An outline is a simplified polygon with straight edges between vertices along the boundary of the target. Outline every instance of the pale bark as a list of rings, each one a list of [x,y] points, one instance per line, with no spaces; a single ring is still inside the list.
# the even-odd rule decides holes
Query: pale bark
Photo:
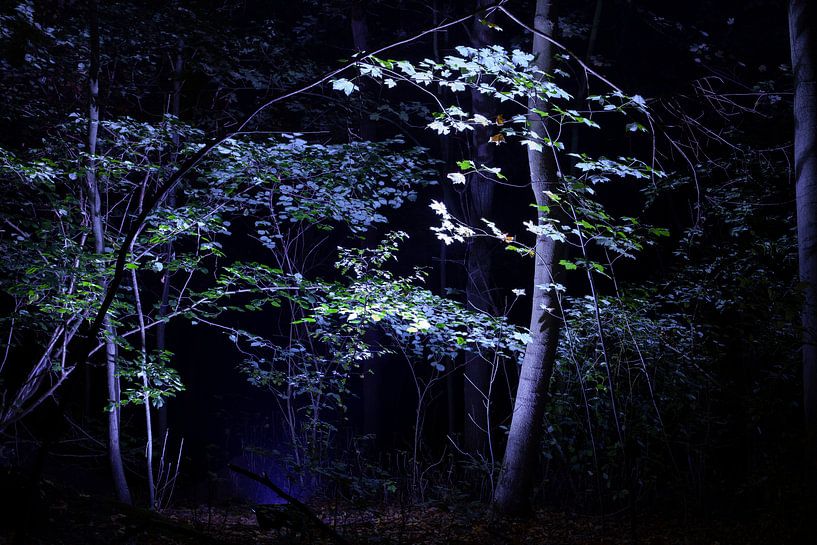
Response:
[[[96,254],[100,256],[105,252],[104,230],[100,191],[97,176],[95,159],[99,121],[99,27],[97,2],[92,0],[89,17],[90,29],[90,46],[91,56],[89,70],[89,85],[90,101],[89,110],[88,147],[89,161],[86,177],[89,213]],[[121,455],[120,436],[119,381],[116,371],[117,350],[115,342],[115,331],[107,314],[102,321],[102,329],[105,342],[106,366],[106,379],[109,403],[111,407],[108,413],[108,451],[115,491],[118,500],[125,503],[131,503],[131,497],[126,479]],[[104,292],[107,287],[107,280],[103,277],[100,283]]]
[[[489,434],[487,413],[488,403],[487,395],[492,367],[484,356],[476,353],[467,353],[465,357],[465,377],[463,394],[464,406],[464,447],[469,452],[480,454],[486,453]],[[469,240],[466,257],[466,299],[469,307],[478,311],[493,313],[494,307],[491,295],[493,282],[491,277],[492,255],[495,243],[485,237],[476,237]],[[466,221],[479,228],[484,227],[481,219],[491,217],[494,194],[494,181],[477,174],[471,174],[468,179],[465,213]],[[489,140],[491,135],[486,127],[478,126],[473,132],[473,161],[478,165],[492,165],[494,153]],[[489,118],[493,116],[492,99],[476,90],[471,89],[472,114],[480,114]],[[486,47],[490,42],[490,28],[475,17],[471,41],[474,48]],[[477,9],[493,4],[493,0],[477,0]]]
[[[149,392],[150,384],[148,374],[149,361],[148,356],[145,320],[136,270],[131,270],[131,278],[139,326],[142,370],[141,376],[143,389],[142,398],[144,405],[145,417],[146,439],[145,451],[148,486],[149,506],[150,511],[156,509],[156,491],[153,464],[153,438],[151,404]]]
[[[502,513],[514,513],[526,511],[530,506],[530,493],[540,442],[546,399],[553,368],[561,322],[555,291],[547,287],[554,283],[554,267],[557,261],[559,248],[554,240],[544,235],[538,235],[535,244],[535,261],[530,328],[531,337],[524,354],[506,450],[494,501],[495,508]],[[529,150],[528,157],[532,188],[536,204],[542,206],[549,205],[549,200],[545,192],[551,190],[556,184],[557,175],[554,161],[547,147],[544,152]],[[538,31],[552,36],[551,0],[537,0],[534,27]],[[537,66],[547,73],[550,69],[551,57],[550,42],[536,34],[533,39],[533,51]],[[529,117],[532,130],[541,135],[546,135],[546,125],[538,115],[531,113]],[[529,102],[529,108],[545,109],[541,100],[533,99]],[[546,221],[546,213],[539,209],[539,223]]]

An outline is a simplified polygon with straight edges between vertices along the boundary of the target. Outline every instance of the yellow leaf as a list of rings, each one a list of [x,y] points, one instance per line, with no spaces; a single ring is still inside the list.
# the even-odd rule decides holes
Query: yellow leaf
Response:
[[[496,124],[500,126],[504,124],[505,122],[505,120],[502,114],[498,114],[496,120]]]

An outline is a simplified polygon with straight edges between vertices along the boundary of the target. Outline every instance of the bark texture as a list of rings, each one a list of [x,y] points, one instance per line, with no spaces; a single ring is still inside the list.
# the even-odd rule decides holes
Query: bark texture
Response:
[[[525,350],[509,434],[499,481],[494,498],[494,509],[504,513],[519,513],[530,509],[530,491],[540,442],[542,423],[562,319],[558,311],[559,305],[554,291],[545,287],[555,282],[554,271],[559,249],[556,242],[547,236],[538,235],[535,244],[534,280],[532,290],[532,308],[530,326],[531,338]],[[547,147],[542,153],[529,149],[528,156],[532,190],[537,205],[544,206],[550,202],[546,194],[556,183],[556,163]],[[534,27],[538,31],[551,36],[553,28],[550,0],[537,0]],[[551,56],[550,43],[536,34],[533,39],[533,51],[536,63],[545,73],[550,70]],[[547,134],[547,127],[538,115],[530,114],[531,129],[541,135]],[[545,109],[543,102],[535,98],[529,101],[529,108]],[[547,219],[540,209],[539,216],[540,223]]]
[[[817,451],[814,447],[817,442],[817,65],[817,7],[813,0],[791,0],[789,4],[789,19],[792,65],[795,89],[794,100],[794,173],[796,189],[797,228],[800,278],[804,292],[802,312],[803,342],[802,346],[804,407],[808,441],[811,453]]]

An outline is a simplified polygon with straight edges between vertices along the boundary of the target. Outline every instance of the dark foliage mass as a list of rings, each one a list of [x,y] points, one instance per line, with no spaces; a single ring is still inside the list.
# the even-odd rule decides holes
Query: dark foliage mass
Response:
[[[0,543],[601,543],[790,543],[814,540],[817,439],[817,115],[817,8],[807,0],[657,2],[646,0],[529,0],[179,1],[13,0],[0,6],[0,192],[0,488],[13,505],[0,513]]]

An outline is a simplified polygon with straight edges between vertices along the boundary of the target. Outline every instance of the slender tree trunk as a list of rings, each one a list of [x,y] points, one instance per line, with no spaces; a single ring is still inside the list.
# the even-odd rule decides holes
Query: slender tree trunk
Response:
[[[504,513],[516,513],[528,510],[530,506],[530,486],[534,480],[536,459],[540,447],[541,429],[562,319],[558,311],[559,307],[555,291],[541,286],[549,286],[554,283],[554,267],[557,261],[558,249],[556,242],[548,237],[538,234],[535,245],[535,258],[530,329],[531,338],[525,350],[506,450],[494,502],[495,509]],[[546,213],[540,208],[550,203],[546,193],[557,184],[556,165],[547,147],[542,153],[529,149],[528,158],[532,188],[536,204],[540,206],[539,223],[546,221]],[[551,36],[553,28],[550,0],[537,0],[534,29]],[[535,34],[533,41],[533,51],[536,64],[545,72],[549,72],[551,60],[550,42]],[[538,115],[530,113],[531,129],[541,135],[547,134],[545,124]],[[530,108],[546,109],[540,100],[532,99],[529,104]]]
[[[168,267],[168,263],[173,260],[173,246],[172,242],[168,241],[165,250],[165,268],[162,277],[162,290],[158,315],[160,320],[169,313],[169,296],[171,277]],[[157,410],[157,431],[159,436],[163,437],[167,434],[168,426],[168,413],[167,400],[166,399]],[[167,327],[166,322],[161,322],[156,327],[156,349],[161,352],[167,349],[166,335]],[[176,198],[172,193],[168,198],[169,205]]]
[[[800,279],[804,292],[802,311],[803,400],[806,432],[806,460],[807,488],[810,492],[809,500],[815,500],[813,489],[817,472],[817,7],[812,0],[789,0],[789,23],[792,63],[794,79],[794,173],[796,192],[797,229]]]
[[[353,0],[351,8],[351,26],[353,42],[355,49],[359,52],[367,51],[368,43],[368,27],[366,19],[365,12],[367,0]]]
[[[367,51],[369,45],[369,29],[366,14],[367,0],[353,0],[351,7],[351,28],[354,48],[359,52]],[[377,138],[376,131],[376,124],[370,119],[368,109],[365,100],[366,96],[366,92],[370,87],[366,81],[359,83],[361,87],[361,92],[357,94],[360,118],[359,123],[360,139],[366,141],[373,141]]]
[[[382,419],[383,401],[381,395],[383,389],[385,366],[382,365],[383,359],[379,357],[373,357],[363,361],[363,433],[375,437],[375,445],[382,445]],[[367,51],[369,44],[369,30],[366,14],[367,0],[354,0],[351,4],[351,30],[353,46],[357,52]],[[362,93],[358,93],[359,105],[359,119],[358,123],[360,140],[373,141],[376,137],[376,126],[368,116],[364,102],[364,96],[366,88],[365,82],[360,84]],[[375,327],[368,330],[365,336],[366,343],[372,346],[381,345],[383,340],[381,332]],[[371,248],[379,243],[377,230],[369,230],[366,234],[366,244]]]
[[[180,116],[181,93],[184,65],[184,40],[179,38],[177,46],[177,52],[173,67],[174,74],[173,91],[170,108],[170,113],[178,120]],[[162,290],[158,314],[160,320],[169,313],[169,301],[171,278],[170,264],[174,257],[174,249],[172,240],[169,240],[165,246],[164,267],[162,278]],[[166,437],[168,427],[168,404],[167,400],[157,409],[157,431],[159,437]],[[157,325],[156,338],[156,349],[161,352],[167,349],[166,337],[167,323],[163,321]],[[178,133],[174,133],[172,137],[175,148],[173,155],[173,163],[176,161],[180,142]],[[176,190],[172,190],[168,195],[167,200],[168,207],[173,208],[176,204]]]
[[[457,396],[459,389],[461,374],[454,372],[449,372],[445,378],[446,388],[447,433],[452,436],[459,431],[462,413],[457,408]],[[446,296],[449,285],[448,270],[448,263],[450,258],[448,245],[441,241],[439,246],[440,250],[439,259],[439,292],[442,297]],[[440,135],[441,156],[447,172],[451,165],[450,140],[448,135]],[[454,191],[449,184],[443,184],[443,201],[449,211],[454,210],[457,205],[454,196]],[[447,364],[456,367],[458,363],[455,358]],[[435,55],[435,59],[440,58]]]
[[[148,485],[149,509],[153,511],[156,507],[156,491],[153,464],[153,438],[151,404],[149,392],[150,384],[148,373],[149,362],[148,358],[147,341],[144,314],[136,270],[131,270],[131,278],[138,320],[140,337],[140,348],[142,363],[142,385],[143,389],[142,400],[144,404],[146,436],[145,453]]]
[[[461,382],[462,375],[458,372],[448,372],[445,379],[446,387],[446,401],[447,433],[450,437],[459,432],[462,421],[462,412],[458,406],[458,394],[462,391]],[[440,250],[439,259],[439,288],[441,296],[445,296],[449,287],[448,264],[452,258],[449,246],[441,241],[439,245]],[[455,211],[456,217],[462,217],[459,211],[460,203],[457,193],[450,184],[442,184],[443,201],[449,211]],[[440,155],[446,172],[451,172],[452,165],[451,142],[449,135],[440,134]],[[448,17],[451,10],[451,6],[449,0],[433,0],[432,4],[433,18],[433,25],[438,25],[441,19]],[[440,51],[441,45],[446,46],[448,42],[446,33],[435,32],[432,36],[432,43],[433,59],[439,63],[441,57]],[[452,360],[448,365],[456,368],[459,362]]]
[[[585,56],[585,61],[590,62],[591,58],[595,51],[595,47],[597,40],[603,8],[603,0],[596,0],[596,4],[595,8],[589,36],[587,50]]]
[[[96,254],[101,256],[105,251],[104,232],[100,192],[97,177],[95,158],[99,120],[99,106],[98,102],[99,84],[99,59],[100,55],[99,36],[98,7],[96,0],[91,0],[89,17],[90,29],[90,48],[91,54],[89,70],[89,88],[90,96],[88,142],[89,163],[86,176],[90,214]],[[105,340],[106,368],[106,378],[109,403],[112,407],[108,413],[108,448],[114,486],[118,500],[125,503],[131,503],[131,498],[125,475],[121,454],[120,436],[119,381],[116,371],[117,350],[115,342],[115,331],[108,317],[104,318],[103,329]],[[108,285],[104,276],[101,282],[103,293]]]
[[[481,454],[486,452],[488,435],[487,422],[487,395],[492,368],[484,355],[469,352],[465,357],[465,377],[463,394],[464,406],[464,447],[469,452]],[[488,238],[478,237],[470,240],[466,252],[466,300],[470,308],[488,313],[493,313],[491,266],[495,243]],[[481,220],[491,216],[494,194],[494,182],[478,174],[471,174],[467,183],[466,221],[479,228],[485,227]],[[473,161],[478,165],[492,165],[494,153],[489,140],[491,135],[485,127],[479,126],[473,132]],[[489,118],[493,117],[492,99],[476,90],[471,90],[472,112]],[[491,29],[477,18],[472,29],[472,47],[479,48],[488,46]],[[493,4],[493,0],[477,0],[477,9]]]

